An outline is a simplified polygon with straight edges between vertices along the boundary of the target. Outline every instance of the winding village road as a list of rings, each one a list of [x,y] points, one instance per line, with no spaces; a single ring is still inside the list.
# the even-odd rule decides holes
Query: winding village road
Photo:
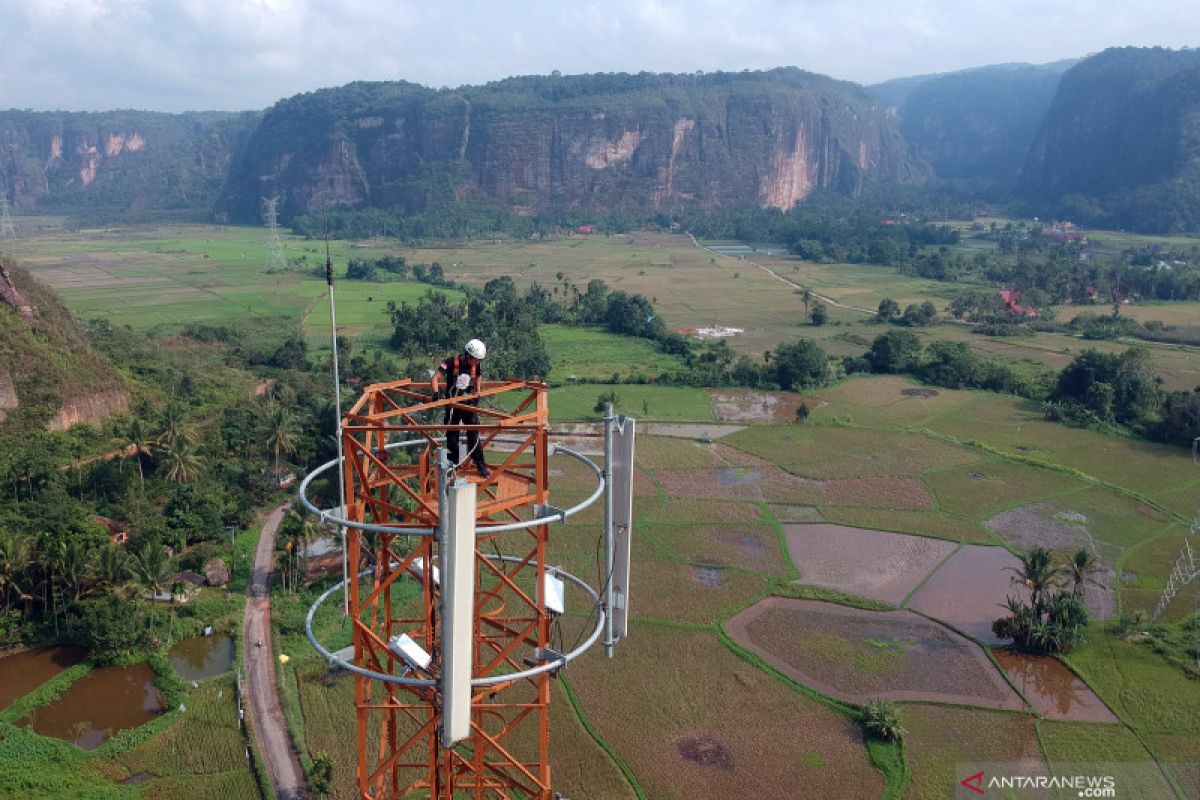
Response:
[[[266,763],[271,783],[278,798],[290,800],[307,796],[305,777],[288,734],[278,696],[271,636],[270,575],[272,568],[276,533],[287,508],[286,504],[272,510],[264,523],[255,553],[244,620],[244,644],[247,675],[247,696],[257,746]]]

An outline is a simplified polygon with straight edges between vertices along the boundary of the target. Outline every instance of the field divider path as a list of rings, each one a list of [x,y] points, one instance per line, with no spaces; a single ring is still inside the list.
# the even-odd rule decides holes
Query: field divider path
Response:
[[[765,265],[743,258],[736,259],[732,256],[715,251],[699,243],[694,234],[689,232],[688,235],[694,245],[715,257],[731,259],[756,267],[765,272],[776,280],[796,289],[808,289],[812,292],[812,296],[821,301],[832,306],[862,313],[872,316],[877,315],[877,309],[870,309],[844,304],[830,297],[820,294],[815,290],[784,277]]]
[[[266,518],[256,548],[244,619],[243,638],[247,675],[247,691],[256,744],[267,765],[270,780],[277,797],[290,800],[307,796],[306,780],[287,729],[278,695],[271,635],[270,579],[273,563],[276,533],[289,503],[273,508]]]

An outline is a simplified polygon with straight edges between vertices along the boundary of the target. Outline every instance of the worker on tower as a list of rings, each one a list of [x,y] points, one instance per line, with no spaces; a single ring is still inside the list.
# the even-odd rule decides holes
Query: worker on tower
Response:
[[[448,358],[441,363],[431,378],[431,387],[435,397],[462,397],[476,395],[460,402],[466,406],[477,406],[481,375],[481,362],[486,356],[486,348],[483,342],[477,339],[473,339],[466,343],[462,353]],[[479,425],[479,420],[477,413],[460,406],[446,406],[443,423],[450,426]],[[491,473],[485,461],[477,430],[467,429],[466,436],[470,456],[482,478],[488,478]],[[446,432],[446,445],[452,461],[459,467],[459,430],[451,426]],[[442,390],[443,379],[446,386]]]

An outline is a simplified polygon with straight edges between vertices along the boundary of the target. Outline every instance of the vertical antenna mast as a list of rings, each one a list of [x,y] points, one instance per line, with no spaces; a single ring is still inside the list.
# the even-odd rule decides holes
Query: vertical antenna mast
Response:
[[[334,282],[329,240],[328,221],[326,216],[325,225],[325,240],[327,253],[326,272],[331,329],[332,364],[335,400],[335,416],[337,452],[338,460],[339,518],[345,518],[346,512],[345,482],[344,478],[341,415],[340,376],[336,328]],[[349,615],[349,598],[348,594],[349,580],[348,557],[345,526],[339,526],[342,548],[343,594],[343,615]]]

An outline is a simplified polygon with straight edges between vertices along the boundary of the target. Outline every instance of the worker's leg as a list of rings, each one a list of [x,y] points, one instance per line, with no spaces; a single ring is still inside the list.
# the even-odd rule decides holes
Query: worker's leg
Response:
[[[456,428],[452,427],[447,430],[446,437],[446,445],[448,452],[448,457],[451,463],[457,465],[460,459],[459,446],[460,431]],[[453,426],[462,424],[461,416],[462,412],[458,409],[447,408],[447,411],[444,417],[444,424]]]
[[[479,431],[471,429],[466,431],[468,449],[472,459],[478,470],[483,477],[487,477],[491,474],[485,460],[483,449],[479,443]],[[479,418],[477,414],[472,412],[464,412],[464,424],[473,425],[479,425]]]

